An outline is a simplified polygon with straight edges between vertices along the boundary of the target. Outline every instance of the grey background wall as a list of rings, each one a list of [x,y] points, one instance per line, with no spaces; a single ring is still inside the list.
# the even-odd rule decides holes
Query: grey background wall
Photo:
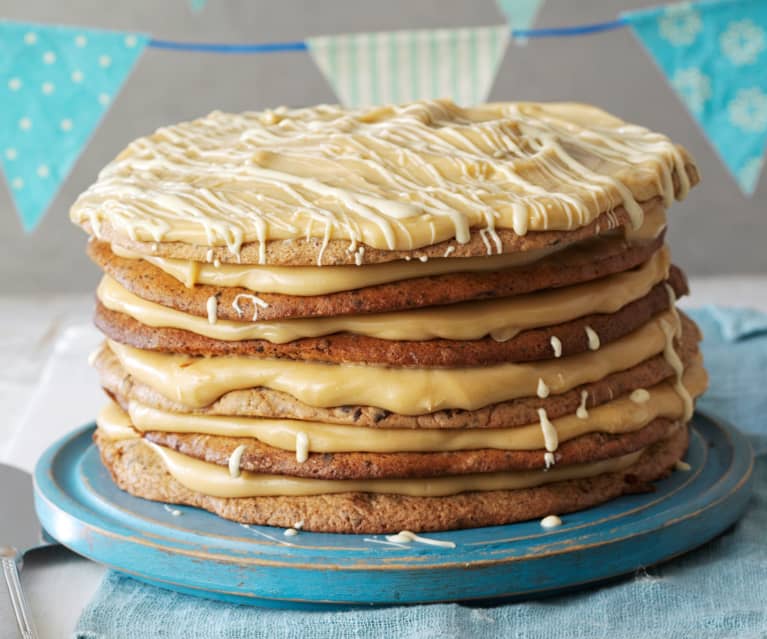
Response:
[[[36,233],[25,237],[15,215],[4,183],[0,188],[0,293],[85,291],[93,288],[98,274],[83,254],[84,235],[68,223],[67,209],[79,192],[91,184],[99,169],[132,139],[165,124],[197,116],[213,109],[240,110],[335,101],[332,91],[307,54],[293,53],[259,56],[229,56],[168,52],[148,49]],[[571,100],[593,102],[628,120],[665,132],[687,147],[698,160],[705,181],[687,201],[673,208],[670,236],[676,261],[693,274],[767,272],[767,179],[764,175],[753,199],[745,199],[639,44],[627,30],[586,37],[530,41],[526,46],[509,46],[490,99]],[[185,40],[247,42],[301,39],[308,35],[354,31],[498,24],[503,20],[492,0],[211,0],[202,13],[192,15],[185,0],[134,0],[129,3],[75,0],[0,0],[0,16],[14,20],[64,23],[149,32],[160,38]],[[547,0],[536,24],[552,26],[611,19],[620,11],[654,4],[652,0]]]

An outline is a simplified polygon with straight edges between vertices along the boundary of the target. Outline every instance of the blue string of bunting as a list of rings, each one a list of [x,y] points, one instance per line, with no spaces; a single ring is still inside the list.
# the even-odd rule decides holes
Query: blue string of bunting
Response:
[[[549,28],[531,28],[543,0],[496,0],[507,23],[489,27],[361,33],[314,37],[303,41],[252,43],[203,43],[160,39],[144,34],[66,26],[18,23],[0,20],[0,95],[4,105],[0,112],[0,163],[24,230],[34,230],[146,47],[170,51],[236,55],[308,52],[333,87],[341,103],[352,106],[449,96],[460,103],[483,102],[487,97],[508,44],[533,39],[579,37],[630,27],[702,130],[744,193],[753,194],[763,167],[767,129],[767,0],[702,0],[625,13],[610,21]],[[192,11],[202,11],[205,0],[189,0]]]
[[[151,48],[179,51],[227,54],[260,54],[305,51],[311,49],[306,41],[294,41],[247,44],[213,43],[187,42],[158,39],[149,39],[147,46]],[[510,29],[510,38],[521,40],[528,39],[583,36],[623,28],[629,26],[629,22],[620,18],[610,21],[564,27],[529,29]]]

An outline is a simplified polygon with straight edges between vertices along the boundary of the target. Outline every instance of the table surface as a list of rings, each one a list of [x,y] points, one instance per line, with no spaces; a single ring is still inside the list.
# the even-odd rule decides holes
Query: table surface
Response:
[[[0,423],[0,462],[11,464],[31,472],[37,458],[49,444],[69,430],[92,420],[104,400],[95,373],[87,367],[87,356],[102,340],[89,319],[92,308],[92,294],[55,297],[0,297],[0,360],[5,364],[0,369],[0,409],[5,418]],[[82,609],[92,596],[103,574],[101,567],[61,549],[47,549],[28,553],[22,577],[41,639],[69,637]],[[714,304],[753,307],[767,312],[767,275],[693,279],[691,286],[693,293],[692,302],[686,298],[681,301],[682,306]],[[14,637],[7,607],[0,606],[0,639]]]

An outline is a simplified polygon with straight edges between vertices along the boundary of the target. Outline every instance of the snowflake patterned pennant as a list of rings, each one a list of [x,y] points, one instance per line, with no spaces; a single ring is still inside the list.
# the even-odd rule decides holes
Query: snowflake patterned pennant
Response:
[[[699,124],[744,193],[751,195],[755,191],[764,161],[765,148],[767,144],[767,0],[709,0],[696,3],[685,3],[624,14],[635,34],[651,55],[679,97]]]
[[[3,106],[0,112],[0,161],[24,229],[30,232],[39,223],[99,122],[121,87],[148,42],[147,36],[140,34],[4,21],[0,21],[0,92]]]
[[[363,33],[309,38],[307,42],[314,61],[334,88],[338,97],[345,105],[354,107],[388,103],[401,103],[420,99],[448,97],[463,105],[474,104],[486,100],[509,39],[509,26],[501,25],[491,27]]]

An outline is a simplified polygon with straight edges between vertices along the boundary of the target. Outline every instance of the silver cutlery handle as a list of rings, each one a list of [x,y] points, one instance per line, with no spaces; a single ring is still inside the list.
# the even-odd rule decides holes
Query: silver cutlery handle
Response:
[[[2,581],[6,586],[10,599],[22,639],[38,639],[38,635],[33,623],[29,607],[23,592],[15,557],[15,553],[11,554],[9,549],[0,548],[0,564],[4,578]]]

